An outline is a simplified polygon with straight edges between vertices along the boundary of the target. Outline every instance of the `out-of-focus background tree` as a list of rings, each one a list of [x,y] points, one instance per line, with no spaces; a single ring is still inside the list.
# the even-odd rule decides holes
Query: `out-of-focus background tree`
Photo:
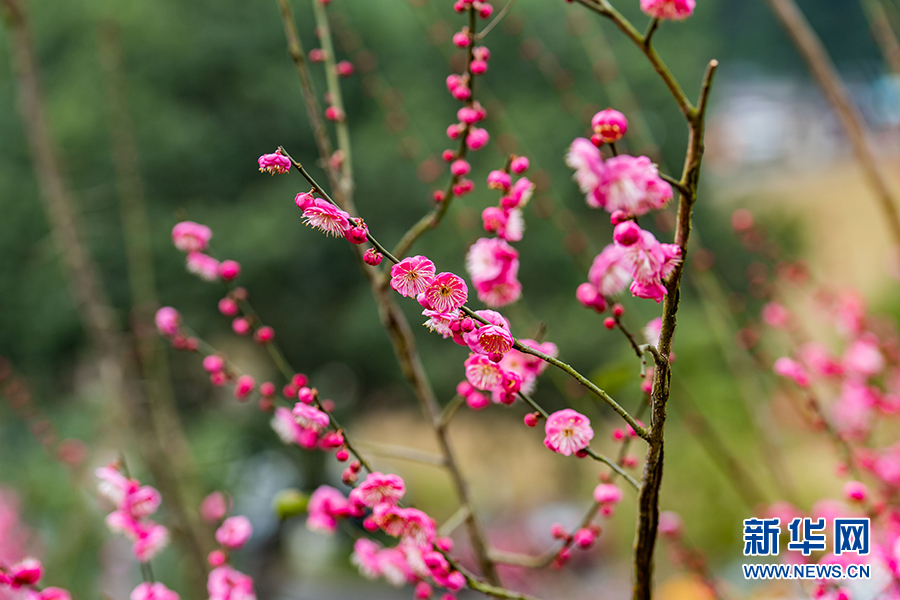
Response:
[[[242,262],[241,279],[293,365],[309,375],[359,439],[434,448],[377,319],[375,304],[347,246],[304,228],[291,201],[304,187],[298,178],[260,176],[254,159],[280,145],[310,164],[316,154],[275,1],[56,2],[32,0],[28,3],[51,127],[80,208],[87,242],[123,324],[132,305],[114,169],[98,27],[112,23],[120,32],[125,87],[148,209],[159,300],[180,310],[190,325],[261,379],[277,376],[258,347],[236,337],[214,308],[223,291],[188,274],[168,232],[185,217],[212,226],[216,252]],[[761,303],[748,281],[763,268],[731,234],[730,214],[738,206],[751,208],[769,236],[758,247],[768,259],[805,258],[816,277],[861,288],[874,304],[894,313],[896,290],[884,227],[830,110],[764,3],[703,0],[691,21],[663,27],[654,40],[687,90],[695,90],[708,57],[722,63],[710,113],[704,186],[695,212],[699,244],[714,256],[711,271],[690,272],[676,345],[675,387],[663,503],[684,515],[691,542],[707,551],[714,571],[736,581],[741,520],[751,513],[685,422],[687,396],[757,476],[765,495],[775,490],[724,347],[733,344],[733,330],[717,334],[718,313],[698,298],[697,286],[718,285],[730,320],[752,321]],[[494,57],[477,95],[488,108],[492,144],[473,159],[476,192],[455,202],[446,223],[417,246],[445,269],[463,273],[465,248],[481,234],[479,211],[497,200],[482,182],[510,151],[530,156],[538,193],[526,212],[527,233],[520,244],[524,299],[505,311],[524,336],[543,330],[571,362],[630,407],[641,401],[627,343],[573,300],[591,259],[611,238],[607,215],[587,208],[562,159],[572,138],[585,134],[592,113],[613,104],[633,122],[625,148],[654,157],[665,171],[679,163],[685,141],[684,121],[646,60],[609,24],[562,1],[521,0],[486,40]],[[0,298],[0,354],[30,390],[36,413],[26,420],[0,402],[0,487],[17,489],[25,519],[35,531],[32,548],[46,557],[51,583],[68,586],[79,599],[103,592],[122,599],[136,582],[134,568],[107,534],[96,506],[92,469],[124,451],[123,421],[100,384],[93,355],[70,294],[40,201],[8,65],[0,78]],[[330,6],[339,58],[354,61],[357,74],[344,83],[360,210],[378,237],[391,243],[430,207],[431,192],[444,182],[444,131],[457,109],[443,82],[459,59],[448,39],[461,21],[447,0],[335,0]],[[339,477],[321,457],[281,447],[263,414],[209,385],[193,355],[170,354],[171,380],[205,491],[226,488],[257,529],[252,548],[241,556],[264,598],[408,597],[385,587],[363,589],[346,560],[350,541],[308,533],[300,520],[280,524],[270,510],[272,495],[289,485],[308,489]],[[465,408],[451,429],[496,546],[543,550],[551,522],[577,520],[595,480],[595,467],[552,456],[521,424],[521,414],[501,407],[475,415]],[[801,3],[832,54],[865,118],[889,180],[896,182],[900,87],[887,71],[859,3],[840,0]],[[626,501],[593,550],[567,574],[544,573],[537,578],[572,598],[598,597],[598,581],[613,598],[627,588],[633,517]],[[834,484],[829,462],[815,463],[814,438],[800,431],[782,443],[800,506]],[[443,519],[457,508],[445,474],[433,468],[383,459],[375,463],[408,477],[414,502]],[[417,337],[440,399],[452,397],[466,352],[423,331]],[[545,375],[536,396],[549,408],[571,403],[595,419],[602,439],[615,424],[610,415],[555,372]],[[67,471],[36,441],[46,418],[64,438],[81,438],[90,449],[84,468]],[[650,301],[627,301],[626,321],[636,330],[660,312]],[[307,50],[316,45],[311,6],[295,1],[296,18]],[[679,598],[681,581],[659,552],[662,593]],[[157,569],[178,574],[178,550],[169,549]],[[665,237],[672,222],[664,212],[654,228]],[[11,63],[9,44],[1,44],[0,65]],[[640,20],[636,2],[617,3]],[[887,0],[890,17],[900,17],[900,7]]]

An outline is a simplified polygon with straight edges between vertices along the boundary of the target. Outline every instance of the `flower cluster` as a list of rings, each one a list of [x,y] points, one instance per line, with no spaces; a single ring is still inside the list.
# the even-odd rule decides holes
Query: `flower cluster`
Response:
[[[668,292],[663,282],[681,261],[681,250],[677,245],[660,243],[653,234],[640,228],[634,218],[664,207],[673,197],[672,187],[661,178],[655,165],[645,156],[616,155],[604,160],[598,147],[619,140],[627,130],[627,119],[613,108],[596,113],[592,121],[594,133],[591,141],[580,137],[573,141],[566,158],[567,164],[575,170],[574,176],[590,207],[606,209],[611,215],[611,222],[615,225],[614,242],[596,256],[588,275],[588,282],[580,285],[575,295],[581,304],[600,312],[605,310],[610,297],[622,291],[630,282],[630,290],[633,296],[660,301]]]
[[[219,280],[230,281],[236,279],[240,272],[240,266],[236,261],[230,260],[221,261],[203,252],[208,249],[212,233],[209,227],[190,221],[183,221],[174,226],[172,232],[172,240],[176,248],[186,253],[186,266],[188,271],[207,281],[215,281]],[[261,164],[264,157],[260,157]]]
[[[642,229],[632,221],[624,221],[616,226],[614,233],[614,243],[607,246],[594,260],[588,274],[589,282],[579,286],[576,295],[580,303],[599,312],[605,310],[608,298],[622,291],[630,284],[630,291],[636,297],[652,299],[658,302],[668,293],[664,281],[681,261],[681,251],[678,245],[661,243],[649,232]]]
[[[332,401],[324,400],[318,403],[318,391],[314,388],[307,387],[308,379],[305,375],[299,374],[283,390],[285,397],[292,397],[299,400],[292,409],[281,407],[275,408],[271,422],[271,426],[285,444],[293,444],[306,449],[320,449],[324,451],[331,451],[339,449],[338,459],[347,460],[347,451],[343,451],[344,437],[340,431],[328,431],[330,419],[327,413],[314,404],[319,403],[322,408],[332,405]]]
[[[512,157],[504,169],[492,171],[487,177],[488,187],[501,191],[502,195],[498,206],[485,208],[481,215],[485,231],[496,234],[501,239],[513,242],[521,240],[524,232],[524,219],[522,215],[522,209],[527,205],[533,194],[535,186],[527,177],[521,177],[513,183],[509,172],[520,174],[528,168],[529,162],[526,157]]]
[[[623,154],[604,160],[598,148],[589,139],[577,138],[571,145],[566,158],[567,164],[576,171],[574,177],[582,192],[586,194],[586,201],[589,206],[603,209],[614,215],[614,220],[619,221],[663,208],[673,197],[672,187],[661,178],[655,165],[645,156],[636,157]]]
[[[167,528],[147,518],[156,512],[160,505],[161,499],[159,492],[151,486],[142,486],[139,481],[127,477],[121,473],[117,464],[97,469],[96,474],[100,481],[99,490],[101,494],[115,504],[116,509],[107,516],[106,521],[111,530],[123,534],[132,541],[132,551],[137,560],[143,563],[150,561],[169,542],[169,534]]]
[[[200,507],[200,515],[206,522],[218,525],[214,538],[220,547],[209,554],[208,561],[213,568],[208,577],[207,586],[210,600],[255,600],[254,583],[252,578],[232,568],[228,563],[231,551],[242,548],[252,536],[253,530],[251,523],[245,516],[232,516],[226,518],[230,503],[222,492],[213,492],[204,499]]]
[[[298,193],[295,199],[296,206],[302,210],[302,215],[306,224],[318,229],[327,235],[344,238],[354,244],[362,244],[368,241],[368,231],[367,227],[362,219],[352,217],[346,212],[327,200],[315,196],[313,189],[309,192]]]
[[[452,74],[447,77],[446,84],[449,93],[457,100],[465,104],[457,112],[457,122],[450,124],[445,132],[450,140],[460,140],[460,147],[458,151],[448,149],[443,152],[443,159],[451,164],[451,178],[450,192],[457,197],[471,192],[474,188],[474,182],[466,177],[471,172],[471,165],[464,159],[468,150],[476,151],[482,148],[489,142],[490,136],[486,129],[476,126],[487,117],[487,112],[481,104],[474,99],[473,94],[474,77],[482,75],[487,71],[491,53],[487,47],[475,45],[475,32],[465,25],[461,30],[455,33],[452,38],[453,44],[468,51],[467,70],[464,74]],[[489,2],[478,0],[457,0],[453,6],[458,12],[473,11],[484,20],[493,13],[493,7]],[[444,191],[434,191],[434,201],[441,202],[447,200]]]
[[[896,363],[900,357],[900,346],[894,332],[884,333],[878,330],[879,324],[869,318],[859,297],[854,294],[842,294],[829,297],[822,295],[823,306],[845,339],[843,351],[835,355],[823,342],[807,341],[797,347],[793,357],[780,357],[774,362],[773,369],[776,374],[790,379],[800,387],[827,390],[833,399],[827,407],[829,420],[844,439],[859,442],[869,440],[877,424],[885,417],[894,416],[900,413],[900,366]],[[896,454],[891,447],[878,451],[861,450],[860,463],[887,484],[900,486],[900,476],[893,474],[892,459],[880,461],[877,456]],[[787,313],[784,322],[794,321],[787,309],[780,307]],[[763,311],[772,313],[772,308],[768,305]]]
[[[504,354],[500,361],[495,363],[482,353],[473,352],[466,361],[465,366],[466,381],[457,386],[457,392],[464,397],[470,407],[477,409],[487,406],[487,398],[478,390],[490,393],[490,400],[494,403],[511,404],[515,401],[517,392],[528,394],[533,393],[538,376],[545,370],[547,363],[531,354],[524,353],[513,348]],[[558,352],[556,345],[550,342],[540,343],[534,340],[522,339],[520,343],[555,358]],[[489,315],[494,311],[480,311],[476,314],[485,313]]]
[[[307,527],[314,531],[330,534],[336,531],[339,520],[345,518],[363,518],[363,527],[370,532],[380,531],[400,541],[396,546],[386,548],[374,541],[364,538],[356,541],[351,559],[365,577],[372,579],[381,578],[396,586],[416,585],[416,598],[429,598],[434,586],[445,589],[452,595],[466,585],[465,577],[454,569],[439,550],[448,551],[452,549],[452,540],[437,537],[435,522],[423,511],[413,508],[404,508],[398,504],[407,490],[403,479],[396,475],[372,472],[346,497],[339,491],[328,486],[321,486],[311,495],[308,506]]]
[[[518,252],[506,242],[521,240],[524,230],[524,219],[521,209],[530,201],[535,185],[524,176],[513,183],[510,171],[517,174],[523,173],[529,166],[528,158],[512,156],[503,170],[492,171],[487,177],[488,187],[502,191],[499,206],[486,207],[482,214],[484,228],[487,232],[496,234],[497,238],[481,238],[470,247],[466,260],[467,271],[472,279],[479,299],[493,309],[513,303],[521,297],[522,287],[517,277],[519,266]]]
[[[28,600],[71,600],[71,596],[67,590],[55,587],[38,588],[37,585],[43,576],[43,566],[39,560],[32,558],[27,558],[7,568],[0,564],[0,591],[6,589],[14,591],[26,591]]]
[[[761,309],[760,321],[771,330],[774,342],[788,340],[789,353],[772,361],[772,371],[791,383],[784,390],[788,395],[799,387],[798,408],[805,411],[814,429],[828,432],[840,460],[835,471],[844,481],[840,495],[816,501],[809,511],[803,511],[787,502],[779,501],[766,508],[765,517],[782,517],[783,524],[796,517],[826,518],[830,522],[836,517],[870,519],[871,552],[867,562],[896,582],[900,576],[900,512],[894,499],[900,490],[900,448],[895,435],[897,419],[900,414],[900,339],[894,325],[869,314],[862,296],[852,291],[835,291],[822,287],[817,290],[811,307],[803,305],[803,317],[773,298],[779,285],[806,283],[809,277],[802,266],[785,261],[776,267],[773,282],[763,276],[755,283],[769,301]],[[851,591],[839,581],[825,579],[818,582],[813,595],[818,598],[850,598]],[[738,338],[743,346],[753,353],[761,336],[748,326]],[[872,592],[876,597],[895,598],[897,593],[896,583],[878,584],[873,582]],[[826,327],[814,337],[802,328],[815,314],[824,317]],[[735,227],[745,238],[753,233],[752,219],[736,214]],[[816,562],[845,564],[856,556],[825,554]],[[827,344],[815,338],[831,340]]]
[[[130,595],[130,600],[179,600],[179,595],[165,586],[164,584],[157,582],[153,583],[149,582],[143,582],[136,587]]]

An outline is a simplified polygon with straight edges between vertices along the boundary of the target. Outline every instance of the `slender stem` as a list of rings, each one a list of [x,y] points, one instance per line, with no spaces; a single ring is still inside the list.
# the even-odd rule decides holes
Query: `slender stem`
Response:
[[[439,527],[438,532],[441,537],[446,537],[451,535],[457,528],[468,520],[470,512],[470,508],[466,505],[462,505]]]
[[[517,0],[508,0],[507,2],[501,10],[475,38],[476,40],[480,41],[486,37],[490,32],[507,14],[511,9]]]
[[[394,249],[394,254],[402,257],[423,234],[439,225],[446,214],[455,195],[454,188],[460,180],[459,176],[451,175],[443,194],[443,198],[434,209],[425,215],[408,230]],[[474,59],[474,42],[477,36],[476,31],[477,21],[474,5],[468,9],[469,29],[472,40],[468,48],[466,69],[468,84],[471,94],[466,103],[470,107],[474,104],[475,78],[471,66]],[[468,151],[467,138],[472,128],[472,124],[467,124],[464,130],[460,135],[460,141],[456,155],[456,159],[465,159]]]
[[[451,400],[442,410],[440,422],[441,421],[441,426],[446,427],[459,408],[465,403],[465,399],[461,395],[457,394]]]
[[[305,169],[302,164],[289,155],[283,147],[279,146],[279,151],[287,157],[291,161],[293,165],[313,187],[313,190],[320,195],[327,201],[337,206],[340,206],[332,198],[316,181]],[[387,257],[391,262],[396,263],[401,262],[397,258],[376,240],[373,235],[369,231],[368,239],[376,249]]]
[[[768,4],[791,38],[836,113],[849,140],[857,161],[882,211],[895,244],[900,245],[900,216],[898,212],[896,199],[887,181],[878,166],[868,140],[869,135],[861,117],[822,42],[794,0],[767,0]]]
[[[370,455],[390,458],[394,458],[442,467],[446,465],[443,456],[422,451],[418,449],[366,441],[356,441],[358,446],[365,449]]]
[[[517,340],[514,344],[514,348],[519,351],[535,356],[566,372],[584,386],[592,393],[603,400],[632,427],[638,436],[646,440],[649,439],[649,432],[643,427],[620,405],[608,394],[568,364],[521,343]]]
[[[664,173],[659,173],[659,177],[674,187],[680,193],[684,195],[689,194],[689,190],[682,185],[681,181],[674,178]]]
[[[264,345],[274,364],[286,381],[290,381],[296,371],[292,368],[275,340],[271,340]],[[248,299],[244,298],[237,301],[243,315],[249,317],[254,332],[256,332],[264,326],[262,321],[258,314],[250,303]],[[233,281],[228,282],[223,282],[229,291],[233,292],[237,287]]]
[[[618,464],[607,457],[598,453],[589,447],[587,450],[588,456],[607,465],[616,473],[625,479],[631,487],[638,491],[640,490],[640,484]]]
[[[338,173],[331,165],[332,147],[329,135],[312,81],[301,40],[297,31],[289,0],[277,0],[280,10],[288,46],[288,52],[295,66],[301,86],[307,114],[319,152],[322,165],[329,179],[332,189],[341,190]]]
[[[526,594],[517,592],[483,582],[478,579],[466,568],[452,560],[449,560],[452,566],[463,574],[466,579],[468,587],[491,597],[512,600],[541,600],[533,596]]]
[[[620,465],[603,455],[588,447],[586,449],[587,455],[594,459],[607,465],[615,472],[623,477],[636,490],[640,489],[638,482],[625,471],[624,471]],[[519,392],[517,395],[544,417],[545,419],[549,417],[549,413],[533,399],[526,394]]]
[[[866,15],[869,21],[871,32],[874,39],[879,46],[886,63],[895,76],[900,75],[900,44],[892,28],[886,11],[880,0],[861,0]]]
[[[645,44],[645,38],[639,31],[606,0],[575,0],[581,5],[613,21],[619,29],[641,49],[672,94],[683,114],[690,122],[695,116],[695,109],[667,66],[652,46]]]
[[[654,17],[650,22],[647,30],[644,35],[643,43],[645,47],[650,47],[652,37],[658,28],[660,24],[660,18]]]
[[[614,314],[613,318],[617,328],[623,333],[637,357],[643,362],[644,353],[632,334],[625,325],[621,317]],[[606,301],[609,305],[609,300]]]
[[[330,103],[346,116],[344,104],[336,67],[336,61],[330,26],[326,11],[325,4],[319,0],[310,0],[313,6],[317,30],[324,52],[324,60],[326,83]],[[352,197],[353,187],[352,161],[349,128],[345,118],[336,122],[337,145],[341,155],[340,159],[341,187],[344,195]]]

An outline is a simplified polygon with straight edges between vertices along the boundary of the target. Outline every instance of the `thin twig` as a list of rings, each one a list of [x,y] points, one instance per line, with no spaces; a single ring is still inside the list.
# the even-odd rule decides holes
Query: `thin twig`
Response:
[[[356,445],[366,450],[367,454],[388,458],[394,458],[442,467],[446,465],[443,456],[427,452],[412,448],[368,441],[357,440]]]
[[[338,150],[341,154],[340,159],[340,181],[342,194],[349,197],[353,196],[353,183],[352,160],[349,129],[346,119],[346,113],[336,67],[336,58],[331,36],[331,30],[326,10],[325,4],[319,0],[311,0],[315,17],[316,27],[324,52],[324,60],[326,83],[330,102],[344,117],[335,123]]]
[[[454,188],[460,180],[459,176],[451,175],[441,200],[434,209],[425,215],[408,230],[401,238],[393,252],[398,256],[404,256],[418,239],[428,231],[438,226],[446,214],[455,195]],[[466,103],[470,108],[474,104],[475,76],[472,71],[472,63],[474,59],[474,38],[477,34],[476,29],[476,12],[473,5],[468,10],[470,35],[474,36],[473,41],[469,46],[467,56],[466,71],[468,78],[468,84],[471,94]],[[465,159],[468,151],[467,138],[472,128],[472,124],[467,124],[464,130],[460,135],[460,141],[456,155],[456,159]]]
[[[490,32],[506,15],[511,9],[517,0],[508,0],[507,2],[501,10],[475,38],[476,40],[480,41],[486,37]]]
[[[312,128],[323,168],[328,176],[332,189],[340,190],[338,173],[331,164],[332,150],[332,145],[310,74],[301,40],[297,31],[289,0],[277,0],[280,10],[286,37],[289,55],[294,63],[300,82],[308,119]]]
[[[868,141],[869,136],[862,119],[822,42],[794,0],[767,0],[768,4],[791,38],[836,113],[849,140],[857,161],[880,206],[895,244],[900,245],[900,216],[894,194],[878,166]]]

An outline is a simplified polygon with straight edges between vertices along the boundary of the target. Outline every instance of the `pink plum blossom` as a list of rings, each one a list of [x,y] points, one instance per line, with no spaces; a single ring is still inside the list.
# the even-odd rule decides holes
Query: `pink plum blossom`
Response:
[[[43,566],[39,560],[32,558],[28,558],[9,567],[8,574],[8,585],[13,589],[18,589],[24,586],[31,586],[36,584],[43,577]]]
[[[468,289],[463,279],[453,273],[445,272],[437,275],[429,286],[423,293],[428,309],[443,313],[449,313],[457,310],[466,302],[468,295]]]
[[[316,431],[320,431],[327,427],[330,421],[328,415],[316,407],[298,401],[295,405],[292,411],[294,419],[301,427]]]
[[[434,281],[436,270],[433,262],[423,256],[413,256],[402,260],[391,267],[391,288],[405,297],[415,297],[424,292]]]
[[[207,247],[212,236],[212,231],[209,227],[190,221],[183,221],[174,226],[172,232],[172,237],[173,243],[177,249],[187,253],[204,251]]]
[[[809,383],[808,375],[801,365],[789,357],[781,357],[774,362],[773,371],[778,375],[792,379],[799,387],[808,387]]]
[[[311,449],[315,447],[319,437],[318,432],[313,429],[305,428],[298,424],[289,408],[279,407],[274,410],[273,418],[270,423],[272,428],[284,444],[295,444],[304,448]]]
[[[186,263],[188,271],[207,281],[215,281],[219,279],[219,261],[214,258],[203,253],[195,251],[191,252],[187,255]]]
[[[234,516],[226,519],[218,529],[215,534],[216,541],[221,545],[231,549],[236,549],[241,547],[249,540],[252,535],[253,530],[250,521],[244,516]]]
[[[338,237],[343,237],[351,227],[349,214],[324,199],[316,198],[303,209],[303,217],[306,224],[318,229],[327,235]]]
[[[843,368],[845,372],[864,378],[876,375],[882,371],[885,364],[884,358],[878,347],[877,341],[868,336],[854,341],[850,345],[845,351],[843,359]]]
[[[530,162],[528,158],[524,156],[517,156],[512,160],[510,164],[510,168],[514,173],[519,174],[523,173],[528,170],[530,166]]]
[[[664,20],[683,20],[691,16],[695,8],[695,0],[641,0],[640,3],[641,10],[646,14],[653,17]]]
[[[177,310],[171,307],[162,307],[157,312],[155,316],[155,322],[158,330],[163,336],[172,337],[178,333],[181,320],[181,315]]]
[[[591,123],[592,129],[602,143],[613,143],[621,139],[625,134],[628,128],[628,124],[627,120],[623,114],[615,109],[610,108],[597,112],[592,118]]]
[[[566,164],[575,171],[574,178],[582,192],[587,195],[592,195],[600,183],[600,177],[605,167],[600,152],[595,145],[585,138],[576,138],[571,145],[566,156]]]
[[[786,329],[789,324],[791,316],[790,312],[781,304],[776,302],[769,302],[763,306],[761,314],[763,321],[768,325],[774,328],[781,329]]]
[[[678,537],[681,533],[683,529],[683,522],[681,518],[677,513],[670,511],[664,511],[660,513],[659,520],[659,530],[660,534],[666,537],[673,538]]]
[[[494,362],[498,362],[502,355],[509,351],[513,347],[514,339],[507,329],[494,325],[485,325],[478,329],[478,346],[489,355]]]
[[[267,172],[273,175],[277,173],[280,174],[287,173],[291,167],[291,163],[289,159],[279,152],[261,155],[258,160],[259,170],[261,172]]]
[[[143,582],[136,587],[130,594],[130,600],[179,600],[179,595],[175,592],[169,589],[163,584],[158,582],[154,583],[147,582]]]
[[[201,503],[200,508],[200,514],[202,519],[208,523],[215,523],[222,520],[228,511],[230,502],[221,491],[215,491],[206,496]]]
[[[621,500],[623,495],[621,489],[617,486],[613,484],[600,484],[594,488],[593,497],[598,504],[605,505],[603,504],[612,505],[616,504]]]
[[[364,505],[371,508],[380,504],[396,504],[399,499],[402,498],[405,492],[405,485],[403,481],[399,476],[391,474],[385,474],[378,472],[372,472],[367,477],[354,491],[353,495],[359,498]]]
[[[465,372],[468,382],[477,389],[485,391],[492,391],[498,387],[503,381],[503,373],[500,367],[486,356],[482,354],[471,354],[465,362]]]
[[[348,516],[350,505],[349,501],[336,489],[326,485],[322,485],[314,491],[309,500],[308,507],[307,528],[313,531],[329,534],[333,533],[337,530],[338,519]]]
[[[616,245],[608,245],[601,253],[596,256],[588,273],[588,279],[601,296],[610,297],[622,291],[628,286],[631,276],[622,259],[624,254],[622,248]]]
[[[545,446],[555,452],[568,456],[587,447],[594,435],[589,419],[585,416],[572,409],[564,409],[554,412],[549,416],[545,425],[546,436],[544,442]]]
[[[238,571],[227,565],[223,565],[212,570],[208,577],[207,588],[210,600],[255,600],[254,582],[252,578]]]

